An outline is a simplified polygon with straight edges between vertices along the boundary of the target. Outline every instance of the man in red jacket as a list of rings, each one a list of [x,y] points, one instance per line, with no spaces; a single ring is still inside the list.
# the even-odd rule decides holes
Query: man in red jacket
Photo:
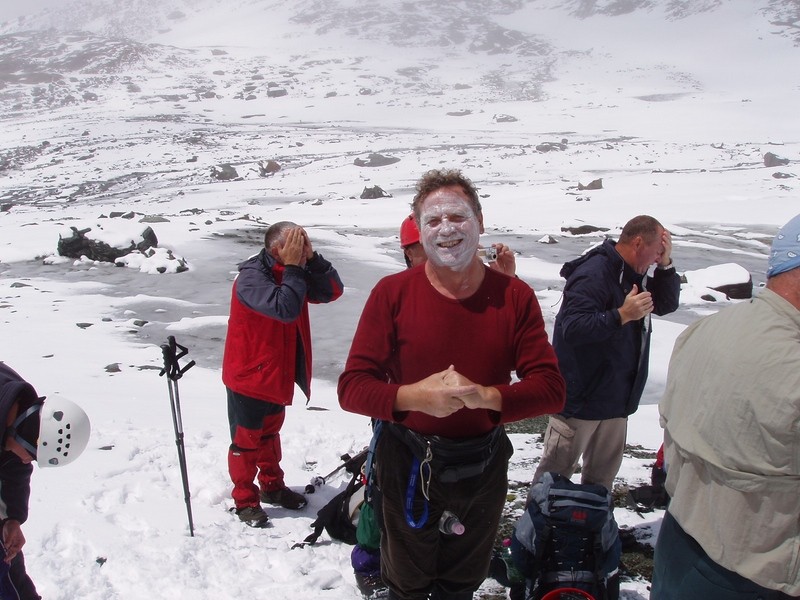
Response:
[[[278,222],[268,228],[261,253],[239,264],[239,273],[233,284],[229,322],[223,360],[222,378],[227,390],[228,412],[232,443],[228,455],[229,473],[234,486],[232,494],[236,513],[243,522],[254,527],[265,527],[269,520],[259,501],[299,510],[307,503],[304,496],[286,487],[279,462],[281,458],[280,430],[285,418],[285,406],[291,405],[295,382],[309,399],[312,361],[308,303],[326,303],[338,299],[344,290],[341,279],[331,264],[315,251],[304,229],[291,222]]]
[[[375,286],[364,308],[338,388],[341,407],[384,421],[376,452],[376,480],[382,496],[381,570],[392,599],[468,600],[487,576],[494,539],[507,492],[507,467],[512,448],[501,424],[562,409],[565,389],[534,292],[526,283],[487,267],[476,254],[484,223],[475,186],[458,171],[430,171],[419,182],[413,206],[427,262],[383,279]],[[448,528],[443,525],[454,513],[463,527]]]

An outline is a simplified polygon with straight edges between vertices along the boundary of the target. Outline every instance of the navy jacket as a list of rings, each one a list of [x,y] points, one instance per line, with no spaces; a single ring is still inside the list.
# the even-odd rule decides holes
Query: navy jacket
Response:
[[[0,444],[0,512],[0,520],[13,519],[23,523],[27,520],[30,491],[30,479],[33,469],[32,464],[25,464],[12,452],[3,450],[5,442],[7,417],[10,409],[16,399],[20,400],[22,406],[26,407],[37,401],[38,396],[34,388],[13,370],[4,363],[0,362]]]
[[[567,385],[567,401],[561,416],[591,420],[599,420],[629,416],[637,410],[647,377],[651,329],[649,316],[622,326],[618,310],[635,283],[641,292],[643,284],[652,295],[655,315],[663,315],[675,311],[679,305],[680,280],[674,268],[656,269],[652,278],[637,274],[622,258],[615,248],[616,242],[608,240],[579,258],[564,264],[560,274],[566,278],[562,305],[556,318],[553,343],[559,362],[559,367]]]

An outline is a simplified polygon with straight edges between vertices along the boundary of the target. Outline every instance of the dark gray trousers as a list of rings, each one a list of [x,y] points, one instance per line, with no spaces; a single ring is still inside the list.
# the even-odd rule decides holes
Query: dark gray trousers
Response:
[[[382,576],[395,600],[468,600],[486,578],[500,518],[507,494],[507,465],[513,450],[510,442],[504,435],[504,443],[482,474],[452,483],[442,483],[433,475],[430,484],[427,518],[418,529],[410,526],[407,520],[421,521],[425,502],[418,477],[417,485],[409,491],[413,456],[402,441],[384,429],[378,444],[376,455],[377,481],[383,498],[381,512],[383,524],[381,546]],[[438,530],[438,522],[445,509],[456,514],[465,527],[463,535],[445,535]],[[407,509],[407,497],[411,503]]]

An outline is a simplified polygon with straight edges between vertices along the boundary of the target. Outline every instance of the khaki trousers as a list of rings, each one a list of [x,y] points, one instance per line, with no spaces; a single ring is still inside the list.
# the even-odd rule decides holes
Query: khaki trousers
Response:
[[[600,484],[613,491],[613,483],[622,462],[627,430],[627,418],[616,418],[604,420],[585,420],[574,418],[565,418],[559,415],[551,415],[544,439],[544,451],[533,478],[534,482],[545,472],[557,472],[563,476],[571,478],[578,466],[579,459],[583,458],[581,470],[581,483]]]

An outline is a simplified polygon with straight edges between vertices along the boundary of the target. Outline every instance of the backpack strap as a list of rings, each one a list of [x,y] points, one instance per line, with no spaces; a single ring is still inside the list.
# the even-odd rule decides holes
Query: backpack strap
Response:
[[[344,491],[338,493],[324,506],[317,512],[317,517],[310,525],[314,531],[305,538],[303,542],[295,544],[292,548],[315,544],[325,528],[332,523],[337,518],[337,514],[340,502],[346,497],[349,498],[361,485],[360,479],[361,475],[360,471],[356,471],[352,476]]]
[[[373,419],[373,434],[367,452],[367,456],[364,469],[366,490],[365,495],[366,502],[370,503],[372,500],[372,488],[374,480],[374,474],[373,465],[377,444],[383,429],[384,421],[379,419]]]
[[[608,600],[608,595],[606,581],[606,576],[603,570],[604,562],[604,552],[602,544],[602,537],[599,532],[594,532],[593,535],[594,560],[595,568],[594,577],[599,593],[597,600]]]
[[[535,558],[533,562],[532,570],[529,576],[532,584],[531,586],[532,590],[540,587],[537,585],[542,569],[542,565],[544,557],[550,546],[552,541],[552,528],[550,524],[545,524],[542,530],[541,539],[541,543],[536,547]]]

